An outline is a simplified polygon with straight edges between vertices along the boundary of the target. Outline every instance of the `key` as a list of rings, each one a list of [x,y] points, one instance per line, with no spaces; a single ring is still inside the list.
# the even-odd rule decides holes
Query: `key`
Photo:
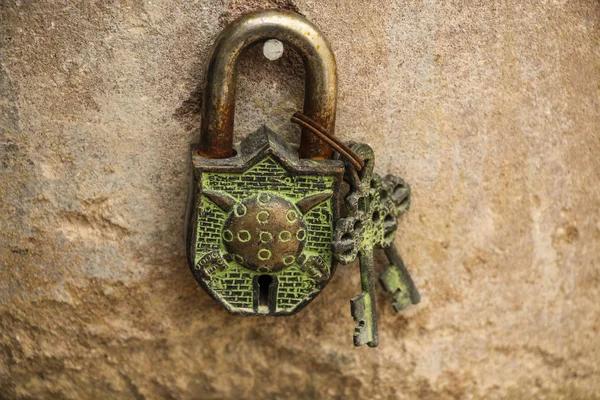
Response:
[[[378,344],[378,335],[376,311],[376,302],[373,277],[373,251],[367,251],[359,255],[361,282],[361,286],[362,292],[354,297],[351,301],[351,315],[358,324],[355,328],[353,337],[355,346],[361,346],[366,344],[370,347],[376,347]]]
[[[355,346],[367,345],[374,348],[378,345],[378,333],[376,309],[374,261],[374,248],[383,248],[391,265],[380,275],[379,279],[385,290],[392,294],[392,302],[395,310],[399,311],[409,305],[418,303],[420,298],[412,280],[393,241],[397,226],[397,218],[408,210],[410,202],[410,188],[402,179],[389,175],[383,178],[373,173],[374,157],[372,149],[367,144],[351,143],[349,149],[365,163],[359,172],[356,163],[348,159],[344,159],[346,167],[345,180],[350,184],[350,190],[346,198],[347,217],[337,220],[334,236],[333,247],[334,254],[340,263],[345,264],[351,263],[358,257],[360,266],[361,292],[351,300],[351,314],[357,323],[353,336]]]
[[[420,295],[416,288],[412,279],[406,268],[402,258],[395,244],[393,242],[390,246],[384,249],[386,255],[391,265],[379,275],[379,280],[384,290],[392,294],[392,304],[395,311],[398,312],[412,304],[418,304],[420,301]]]

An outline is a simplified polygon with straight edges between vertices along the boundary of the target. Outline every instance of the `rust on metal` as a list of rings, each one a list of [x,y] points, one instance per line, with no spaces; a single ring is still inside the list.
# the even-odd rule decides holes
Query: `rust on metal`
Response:
[[[282,10],[269,10],[247,14],[230,24],[217,38],[212,51],[206,74],[199,148],[199,154],[207,158],[227,158],[233,155],[232,151],[237,65],[241,54],[253,43],[269,39],[277,39],[296,49],[303,59],[306,71],[304,109],[304,114],[324,128],[332,136],[334,132],[337,90],[337,78],[335,58],[328,41],[316,26],[299,14]],[[299,154],[300,158],[329,159],[333,154],[332,149],[325,141],[309,132],[309,128],[303,127]]]
[[[345,143],[334,136],[337,82],[334,57],[328,43],[319,30],[300,15],[284,11],[270,10],[244,15],[225,29],[215,43],[207,71],[200,144],[192,148],[194,179],[190,201],[187,243],[189,265],[199,284],[229,312],[240,315],[292,315],[310,303],[330,281],[338,262],[345,265],[359,259],[361,292],[351,300],[351,313],[357,324],[353,336],[355,346],[378,346],[378,332],[375,289],[374,248],[383,248],[390,264],[379,277],[384,289],[391,294],[393,307],[397,311],[420,301],[420,296],[394,243],[398,217],[408,210],[410,203],[410,186],[401,178],[389,175],[382,178],[374,172],[375,156],[372,147],[362,143]],[[304,112],[295,112],[290,120],[303,128],[299,151],[264,125],[233,147],[236,71],[240,54],[253,43],[268,39],[277,39],[297,49],[303,58],[306,71]],[[349,184],[347,193],[341,190],[343,180]],[[345,207],[341,210],[341,195],[345,195]]]

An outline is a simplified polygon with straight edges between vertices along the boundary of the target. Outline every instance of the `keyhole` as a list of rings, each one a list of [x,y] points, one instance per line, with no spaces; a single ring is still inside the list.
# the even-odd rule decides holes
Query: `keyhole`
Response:
[[[259,287],[259,301],[258,303],[259,307],[269,307],[269,291],[273,280],[270,275],[261,275],[258,279],[257,283]]]

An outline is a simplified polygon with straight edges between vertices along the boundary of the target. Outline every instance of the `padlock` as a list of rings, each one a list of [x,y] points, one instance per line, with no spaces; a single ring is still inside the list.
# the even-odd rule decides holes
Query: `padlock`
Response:
[[[289,315],[298,311],[316,297],[333,276],[337,262],[348,264],[359,259],[362,291],[351,300],[351,313],[357,323],[353,336],[355,345],[378,346],[378,337],[374,285],[374,248],[383,248],[390,264],[378,277],[383,288],[392,295],[392,305],[397,312],[421,299],[394,242],[396,219],[407,211],[410,203],[410,187],[402,179],[389,175],[381,178],[374,171],[374,151],[366,144],[341,142],[333,136],[335,118],[337,81],[335,60],[328,42],[316,27],[300,15],[284,11],[269,10],[245,15],[228,26],[216,40],[206,74],[200,142],[192,150],[194,176],[188,235],[188,260],[196,279],[208,293],[231,313],[246,315]],[[293,115],[291,121],[302,126],[300,146],[297,150],[265,126],[250,134],[238,145],[233,145],[234,106],[237,62],[244,50],[255,42],[275,38],[295,48],[301,54],[306,69],[304,111]],[[345,211],[340,213],[341,193],[345,193]]]
[[[331,135],[334,130],[337,89],[337,80],[335,58],[328,42],[318,28],[298,14],[279,10],[269,10],[245,15],[228,26],[216,40],[207,69],[199,145],[192,148],[194,184],[188,233],[188,261],[196,279],[211,296],[231,313],[247,315],[289,315],[298,311],[318,295],[333,275],[336,264],[332,246],[345,162],[332,158],[333,148],[307,128],[302,129],[299,151],[265,126],[250,134],[238,145],[233,145],[233,129],[237,65],[241,54],[252,44],[269,39],[276,39],[296,49],[302,57],[306,71],[304,108],[303,115],[316,123]]]

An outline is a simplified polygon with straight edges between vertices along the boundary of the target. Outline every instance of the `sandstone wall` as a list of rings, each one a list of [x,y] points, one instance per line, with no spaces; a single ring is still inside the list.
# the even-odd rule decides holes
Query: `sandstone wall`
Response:
[[[0,10],[0,399],[196,398],[201,399],[373,398],[378,399],[599,399],[600,393],[600,4],[597,0],[397,1],[238,0],[202,1],[132,0],[62,1],[2,0]],[[378,171],[400,174],[413,186],[413,206],[400,223],[397,243],[421,293],[422,303],[397,315],[383,292],[378,294],[381,344],[377,349],[352,347],[349,301],[359,290],[358,265],[341,266],[327,288],[312,304],[294,317],[257,319],[229,316],[198,287],[186,265],[183,232],[189,173],[189,144],[197,139],[203,75],[212,41],[226,24],[249,10],[274,7],[300,11],[322,28],[336,53],[340,80],[337,133],[341,138],[370,142],[378,158]],[[287,119],[302,104],[303,76],[294,53],[269,63],[255,47],[241,61],[235,134],[238,139],[264,122],[292,139],[299,134]]]

